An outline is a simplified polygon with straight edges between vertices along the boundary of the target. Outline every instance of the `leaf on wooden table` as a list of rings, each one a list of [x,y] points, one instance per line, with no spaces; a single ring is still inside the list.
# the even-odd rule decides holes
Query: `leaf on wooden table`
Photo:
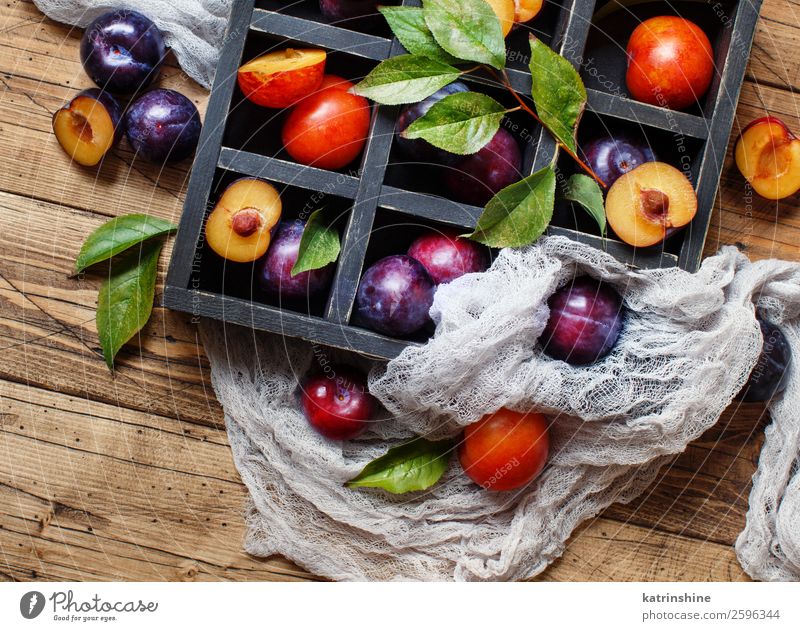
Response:
[[[76,273],[80,273],[92,265],[107,260],[136,245],[151,238],[168,234],[176,230],[178,226],[159,218],[142,214],[131,214],[115,218],[105,223],[91,233],[82,246],[75,263]]]
[[[112,265],[109,277],[100,288],[96,316],[96,322],[100,343],[107,366],[113,371],[114,359],[120,348],[138,332],[147,322],[152,311],[156,282],[158,258],[163,245],[160,241],[148,241]]]

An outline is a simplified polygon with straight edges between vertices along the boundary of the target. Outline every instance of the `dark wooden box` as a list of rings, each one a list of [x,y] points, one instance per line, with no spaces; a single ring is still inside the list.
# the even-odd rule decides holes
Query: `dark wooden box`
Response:
[[[236,0],[212,91],[164,291],[164,305],[180,311],[351,350],[379,358],[393,358],[407,345],[424,341],[426,332],[411,339],[393,339],[350,323],[356,291],[363,270],[384,255],[404,253],[413,238],[427,226],[473,228],[482,209],[450,201],[436,193],[437,179],[420,167],[405,164],[395,150],[393,131],[399,107],[375,105],[368,144],[360,159],[338,172],[297,165],[279,145],[281,112],[261,108],[244,99],[237,85],[236,71],[242,63],[272,49],[288,45],[322,47],[329,51],[326,71],[357,81],[381,60],[405,52],[384,24],[367,29],[327,24],[319,13],[317,0],[286,3],[275,0]],[[509,74],[515,89],[528,94],[530,87],[527,38],[531,31],[579,67],[588,90],[588,108],[578,134],[587,138],[601,129],[638,128],[659,152],[659,158],[685,171],[698,193],[699,211],[691,224],[658,246],[637,250],[612,238],[601,239],[596,225],[582,211],[567,204],[558,205],[549,231],[600,247],[634,267],[678,267],[694,271],[699,265],[759,11],[761,0],[734,0],[704,3],[652,1],[605,15],[613,2],[585,0],[548,0],[537,19],[509,35]],[[243,175],[261,177],[280,188],[287,218],[323,205],[337,209],[343,246],[330,293],[318,301],[300,304],[281,304],[260,294],[254,283],[254,265],[225,262],[203,245],[204,220],[227,183]],[[709,36],[715,51],[717,72],[709,92],[692,111],[677,112],[636,102],[628,98],[625,86],[625,48],[628,36],[642,18],[677,13],[698,23]],[[523,175],[529,174],[550,162],[556,147],[549,134],[522,115],[513,127],[524,145]],[[505,95],[487,80],[466,78],[477,89],[505,101]],[[558,164],[566,175],[575,170],[568,157]],[[419,5],[419,0],[403,0],[404,4]]]

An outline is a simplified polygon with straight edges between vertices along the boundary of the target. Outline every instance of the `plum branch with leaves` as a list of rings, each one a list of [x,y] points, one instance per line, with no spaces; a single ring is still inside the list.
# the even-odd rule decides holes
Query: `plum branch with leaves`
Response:
[[[587,174],[573,174],[564,186],[560,196],[583,206],[606,233],[602,189],[605,185],[577,154],[576,131],[587,101],[586,91],[578,73],[568,60],[559,55],[534,36],[530,37],[530,57],[531,91],[529,100],[513,88],[506,69],[506,49],[500,21],[486,0],[423,0],[423,7],[391,6],[380,9],[395,35],[409,53],[382,61],[352,90],[384,106],[420,102],[463,75],[484,71],[511,93],[519,106],[509,109],[490,96],[477,92],[459,92],[444,97],[400,133],[407,139],[422,139],[442,150],[461,155],[475,154],[492,140],[507,113],[523,110],[552,135],[559,149],[569,155]],[[499,191],[487,203],[470,238],[492,247],[510,247],[527,245],[543,234],[552,219],[556,196],[556,153],[549,165]]]

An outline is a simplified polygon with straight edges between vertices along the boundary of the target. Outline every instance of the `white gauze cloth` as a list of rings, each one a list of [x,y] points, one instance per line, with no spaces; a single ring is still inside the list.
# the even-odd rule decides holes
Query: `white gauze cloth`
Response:
[[[431,312],[437,331],[426,345],[408,348],[392,362],[371,365],[370,388],[389,412],[357,441],[342,443],[323,439],[309,427],[296,405],[297,378],[321,361],[347,360],[368,368],[366,360],[306,343],[209,322],[202,327],[216,392],[224,408],[235,461],[252,495],[246,550],[257,555],[283,554],[319,575],[347,580],[502,580],[534,576],[560,555],[573,529],[614,502],[630,502],[654,480],[662,466],[715,423],[749,376],[763,344],[754,312],[755,301],[786,331],[796,356],[800,358],[800,327],[796,334],[794,321],[800,311],[800,266],[776,261],[752,264],[733,247],[707,259],[696,275],[676,269],[633,271],[599,250],[559,237],[549,237],[525,249],[503,251],[487,273],[468,275],[438,289]],[[351,490],[343,487],[368,461],[410,436],[421,434],[434,438],[455,435],[466,425],[501,407],[545,412],[551,421],[551,457],[543,476],[523,490],[501,493],[486,491],[467,480],[454,457],[442,481],[429,491],[397,497],[379,490]],[[786,393],[772,410],[776,420],[769,434],[739,555],[745,569],[758,578],[775,578],[766,568],[781,567],[781,577],[798,577],[797,467],[800,390],[793,367]],[[608,358],[579,368],[544,356],[536,342],[548,318],[547,299],[556,288],[584,272],[611,284],[624,296],[628,316],[620,340]]]
[[[182,68],[189,76],[207,89],[211,88],[214,72],[224,39],[232,0],[33,0],[36,6],[48,17],[63,23],[84,27],[101,14],[114,9],[130,9],[138,11],[153,20],[165,36],[165,42],[174,52]]]

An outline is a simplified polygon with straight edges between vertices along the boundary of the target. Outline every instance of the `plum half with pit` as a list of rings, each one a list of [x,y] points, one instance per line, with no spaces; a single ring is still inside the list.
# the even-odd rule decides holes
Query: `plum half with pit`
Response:
[[[270,244],[273,232],[280,219],[282,211],[282,201],[276,188],[266,181],[257,178],[245,177],[232,182],[222,193],[208,217],[205,228],[205,243],[218,255],[232,262],[239,263],[248,263],[259,259],[267,250]]]
[[[199,139],[201,128],[200,115],[194,103],[179,92],[168,89],[155,89],[144,94],[134,101],[127,110],[125,120],[127,137],[136,153],[155,163],[176,162],[190,156],[196,149]]]
[[[428,321],[428,313],[432,304],[435,286],[433,281],[423,265],[415,259],[405,255],[392,255],[381,259],[366,270],[359,284],[356,299],[356,319],[358,323],[384,334],[399,337],[407,336],[421,329]]]
[[[621,297],[611,286],[587,276],[579,276],[554,293],[547,302],[550,312],[549,319],[539,339],[545,353],[551,357],[575,365],[583,365],[593,363],[608,354],[615,346],[623,326],[624,318],[624,310]]]
[[[609,187],[620,177],[643,163],[656,161],[656,156],[646,140],[629,133],[610,135],[598,136],[581,147],[588,165],[594,172]]]
[[[791,360],[791,351],[790,346],[785,336],[779,327],[763,318],[758,318],[763,340],[763,346],[757,362],[750,375],[747,382],[737,396],[738,400],[745,402],[767,402],[785,389],[788,370]]]
[[[269,294],[287,299],[297,299],[314,296],[328,288],[332,278],[334,267],[333,263],[318,269],[304,271],[292,276],[291,271],[298,258],[300,244],[305,226],[305,221],[297,219],[290,221],[282,221],[279,225],[267,253],[259,263],[257,270],[257,277],[260,287]]]
[[[485,271],[488,266],[488,253],[485,247],[476,242],[460,236],[456,230],[444,230],[438,231],[430,230],[413,241],[406,254],[422,263],[436,285],[448,283],[465,274]]]
[[[302,411],[311,426],[322,435],[333,440],[346,440],[351,439],[362,433],[373,416],[377,406],[375,399],[368,391],[366,374],[356,369],[345,365],[331,364],[326,371],[318,371],[306,376],[300,385],[300,399]]]
[[[114,145],[121,134],[122,109],[113,96],[94,87],[81,92],[62,108],[55,112],[52,123],[56,138],[63,149],[75,162],[85,166],[95,166]]]
[[[101,15],[88,25],[83,35],[80,46],[80,56],[85,71],[98,86],[108,91],[125,94],[131,94],[149,85],[156,77],[166,54],[166,48],[161,32],[151,20],[139,12],[125,9],[118,9]]]
[[[483,206],[500,190],[521,179],[522,156],[518,143],[512,134],[501,127],[493,137],[491,141],[476,153],[465,157],[455,164],[445,177],[445,185],[451,196],[458,201],[477,206]]]
[[[427,113],[433,105],[447,96],[458,93],[468,92],[469,88],[463,82],[454,81],[420,102],[403,106],[397,121],[397,145],[406,157],[417,162],[449,165],[458,161],[462,156],[437,148],[422,138],[410,139],[404,137],[403,133],[410,124]]]

